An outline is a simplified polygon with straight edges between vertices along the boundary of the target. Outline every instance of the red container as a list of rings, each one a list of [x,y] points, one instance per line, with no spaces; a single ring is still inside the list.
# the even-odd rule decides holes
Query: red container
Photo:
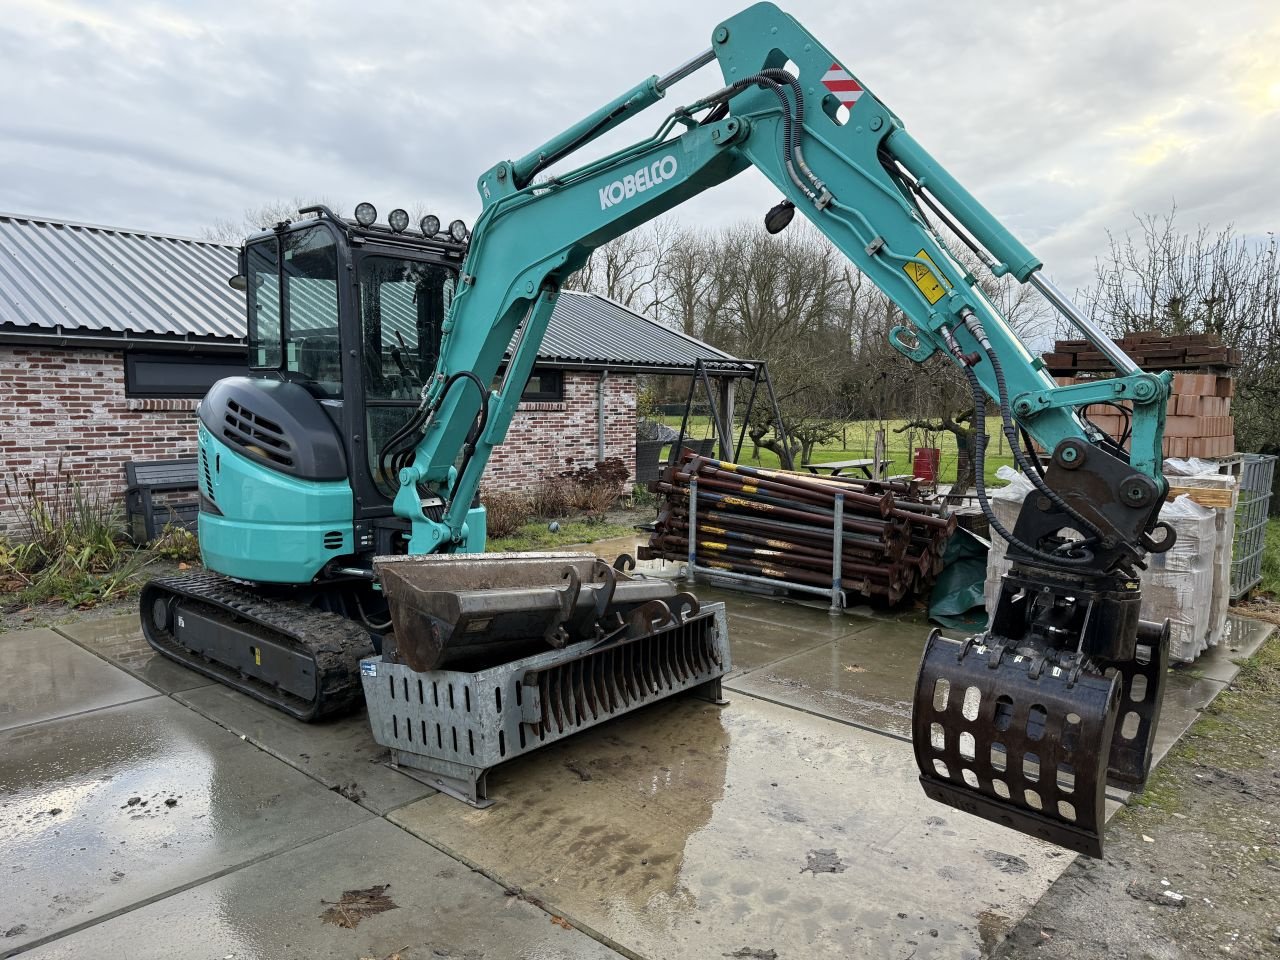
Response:
[[[940,448],[916,448],[914,453],[913,470],[914,477],[932,483],[937,482],[941,452]]]

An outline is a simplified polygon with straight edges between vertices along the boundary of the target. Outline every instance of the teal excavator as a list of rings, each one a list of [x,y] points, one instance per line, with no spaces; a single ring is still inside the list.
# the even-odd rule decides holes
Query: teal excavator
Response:
[[[413,229],[400,209],[383,226],[367,204],[349,221],[320,206],[246,240],[234,284],[247,294],[250,376],[219,381],[199,405],[200,541],[207,574],[153,581],[141,597],[144,632],[158,651],[306,720],[326,716],[367,699],[379,739],[411,754],[442,750],[427,768],[475,802],[484,801],[478,756],[491,749],[494,762],[649,697],[716,682],[728,665],[724,638],[696,632],[698,601],[668,586],[571,555],[484,555],[486,514],[476,497],[491,451],[504,439],[563,285],[599,246],[754,166],[783,196],[764,221],[776,233],[799,211],[901,308],[907,322],[887,333],[894,348],[917,362],[939,354],[963,372],[976,404],[978,497],[994,532],[1008,540],[1012,563],[987,632],[958,643],[933,633],[923,655],[913,713],[913,742],[923,788],[934,799],[1087,854],[1101,855],[1104,787],[1140,788],[1148,772],[1167,659],[1168,628],[1140,620],[1138,572],[1147,553],[1172,546],[1172,531],[1157,520],[1167,489],[1160,450],[1170,375],[1145,373],[1043,276],[1040,262],[925,150],[860,77],[790,16],[762,2],[715,26],[710,48],[664,76],[649,77],[525,156],[493,165],[477,181],[483,209],[472,230],[427,216]],[[1020,341],[955,251],[962,243],[990,273],[1033,286],[1116,366],[1114,379],[1059,387]],[[715,62],[724,85],[671,111],[650,137],[570,170],[566,159],[663,98],[674,83]],[[1011,531],[991,512],[982,483],[988,404],[1034,490]],[[1128,437],[1112,438],[1089,422],[1086,407],[1108,403],[1130,412]],[[526,664],[480,696],[480,681],[512,662]]]

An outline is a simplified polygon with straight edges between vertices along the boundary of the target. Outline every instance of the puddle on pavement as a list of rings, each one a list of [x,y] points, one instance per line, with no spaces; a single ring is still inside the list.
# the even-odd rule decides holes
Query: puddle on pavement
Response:
[[[212,685],[176,694],[174,698],[226,728],[333,790],[379,814],[434,792],[432,788],[385,765],[391,753],[374,741],[368,715],[364,710],[314,723],[303,723],[245,695],[216,683]]]
[[[1186,668],[1174,668],[1167,676],[1161,707],[1161,713],[1153,742],[1153,764],[1159,763],[1177,741],[1199,717],[1201,712],[1216,696],[1225,687],[1225,683],[1196,676],[1193,664]]]
[[[659,704],[496,770],[489,780],[498,804],[481,812],[439,795],[393,812],[390,819],[533,893],[555,908],[647,957],[720,956],[747,946],[784,956],[827,957],[976,957],[982,944],[976,918],[984,909],[1021,915],[1073,858],[1055,848],[935,804],[921,793],[908,745],[759,700],[741,698],[723,709],[688,699]],[[1027,871],[1011,876],[990,859],[989,851],[1026,862]]]
[[[209,685],[213,681],[155,652],[143,637],[137,613],[105,618],[93,618],[56,627],[57,632],[77,644],[108,660],[165,692],[170,693]]]
[[[928,630],[914,623],[879,622],[860,626],[855,633],[728,680],[728,689],[747,693],[901,737],[910,735],[910,721],[915,679]]]
[[[1192,664],[1178,665],[1177,669],[1190,671],[1204,677],[1225,682],[1233,680],[1239,671],[1239,664],[1254,654],[1275,628],[1271,623],[1240,617],[1228,616],[1224,633],[1218,644],[1205,651]]]
[[[0,737],[0,846],[4,851],[4,871],[0,873],[0,895],[8,925],[26,924],[26,933],[3,946],[14,947],[270,851],[288,847],[324,831],[348,825],[369,815],[172,701],[158,698],[10,731]]]

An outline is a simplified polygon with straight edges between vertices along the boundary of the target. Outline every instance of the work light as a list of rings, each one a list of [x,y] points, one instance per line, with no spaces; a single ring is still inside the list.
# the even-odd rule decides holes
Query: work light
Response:
[[[453,240],[460,243],[464,241],[467,237],[467,228],[465,222],[459,219],[451,222],[449,226],[449,233]]]
[[[404,209],[396,208],[391,211],[388,217],[388,223],[392,231],[396,233],[400,233],[407,229],[409,224],[409,214]]]
[[[428,214],[421,219],[420,224],[422,235],[429,238],[439,234],[441,225],[440,220],[436,215]]]
[[[377,211],[373,204],[366,202],[361,202],[355,209],[355,218],[360,225],[367,228],[376,222],[377,218]]]

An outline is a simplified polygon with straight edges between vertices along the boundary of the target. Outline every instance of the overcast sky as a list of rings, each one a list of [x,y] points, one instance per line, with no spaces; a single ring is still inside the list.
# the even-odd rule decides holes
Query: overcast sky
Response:
[[[382,211],[420,201],[472,223],[479,209],[474,180],[494,162],[523,153],[645,76],[666,71],[708,46],[711,29],[740,4],[660,0],[621,4],[575,0],[432,2],[215,2],[163,3],[0,0],[0,80],[8,106],[0,114],[0,210],[189,235],[268,200],[323,196],[349,204],[368,198]],[[1275,0],[1011,2],[795,0],[784,5],[899,115],[914,135],[1046,262],[1049,273],[1069,288],[1087,279],[1109,229],[1125,230],[1136,212],[1165,213],[1176,199],[1182,224],[1228,225],[1259,236],[1280,226],[1280,9]],[[682,222],[714,225],[761,217],[777,193],[751,171],[673,213]],[[684,103],[719,85],[714,65],[674,89],[668,101]],[[661,104],[626,129],[626,141],[648,135],[661,117]]]

